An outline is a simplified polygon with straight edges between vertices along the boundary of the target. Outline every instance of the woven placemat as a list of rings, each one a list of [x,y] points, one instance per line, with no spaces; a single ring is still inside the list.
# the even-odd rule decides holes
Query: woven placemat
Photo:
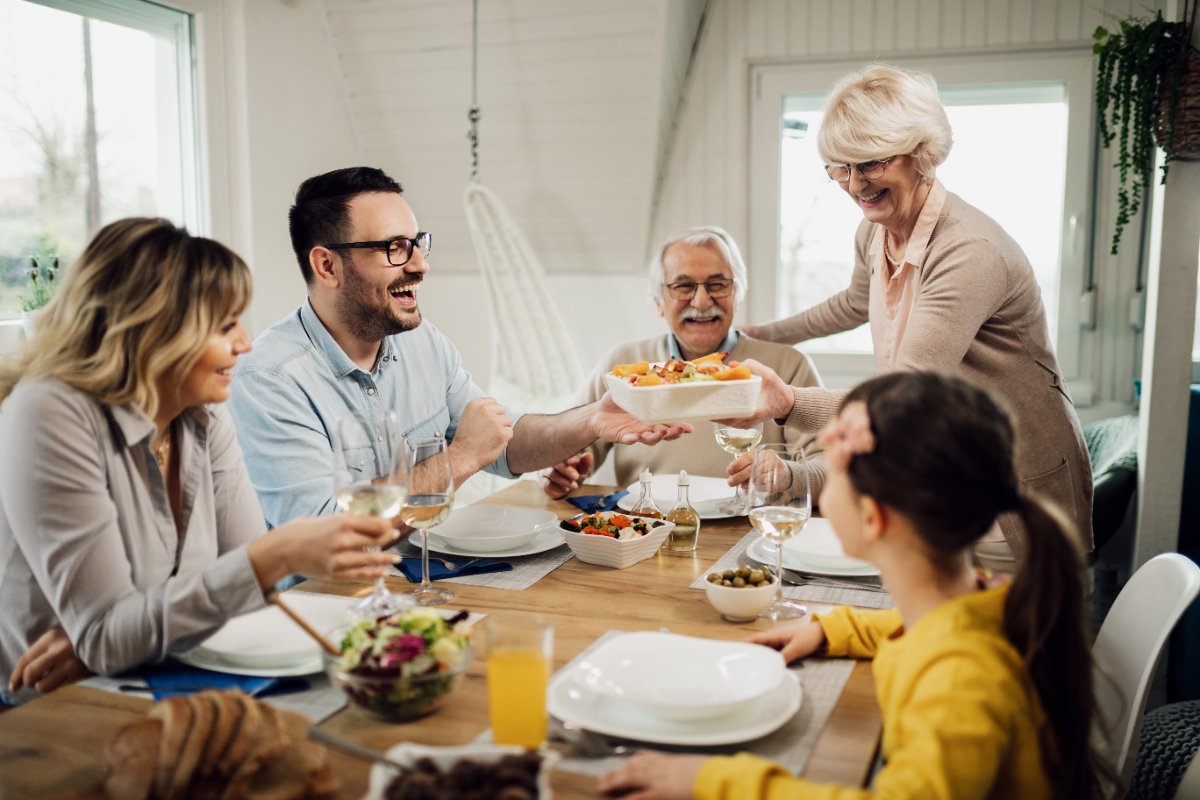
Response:
[[[848,605],[878,609],[889,609],[895,607],[891,597],[885,592],[847,588],[837,586],[811,585],[796,586],[784,584],[782,592],[787,599],[842,605]],[[748,556],[746,552],[749,546],[761,537],[757,532],[751,531],[737,543],[690,585],[694,589],[704,589],[707,575],[713,571],[735,568],[741,565],[756,566],[758,562]]]
[[[629,748],[708,755],[729,754],[740,752],[749,752],[775,761],[796,774],[803,770],[815,744],[854,669],[856,661],[848,659],[809,658],[789,668],[800,678],[803,693],[800,709],[786,724],[765,737],[732,745],[713,747],[666,747],[662,745],[641,743],[631,740],[610,739],[615,744],[623,744]],[[556,770],[588,776],[597,777],[622,764],[629,756],[592,757],[580,755],[568,745],[561,745],[564,758],[555,766]],[[602,643],[614,637],[622,635],[624,631],[609,631],[598,639],[555,675],[570,669]],[[480,736],[476,741],[491,741],[490,728]]]
[[[473,575],[444,579],[437,583],[453,583],[520,591],[528,588],[573,557],[573,553],[564,541],[564,544],[538,554],[494,560],[509,563],[514,567],[511,571]],[[420,548],[404,540],[390,548],[406,558],[421,557]],[[449,556],[450,560],[456,562],[472,560],[462,556]],[[390,567],[390,575],[405,577],[396,567]],[[480,559],[478,563],[487,563],[489,559]]]

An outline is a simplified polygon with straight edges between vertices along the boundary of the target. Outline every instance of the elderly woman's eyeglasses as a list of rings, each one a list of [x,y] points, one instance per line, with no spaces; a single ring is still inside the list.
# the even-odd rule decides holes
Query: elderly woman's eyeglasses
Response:
[[[842,183],[847,183],[851,177],[851,170],[856,170],[861,177],[868,180],[875,180],[883,175],[887,166],[896,156],[865,162],[854,165],[847,164],[841,165],[826,165],[825,169],[830,179]]]
[[[421,232],[415,238],[397,237],[389,240],[365,242],[332,244],[325,246],[329,249],[365,249],[386,250],[388,263],[394,266],[402,266],[408,263],[411,259],[414,247],[420,250],[423,257],[428,255],[431,250],[431,232]]]
[[[664,285],[674,300],[681,301],[689,301],[695,296],[699,286],[703,286],[708,296],[712,299],[719,299],[729,296],[734,288],[734,282],[729,279],[715,279],[699,284],[688,281],[678,282]]]

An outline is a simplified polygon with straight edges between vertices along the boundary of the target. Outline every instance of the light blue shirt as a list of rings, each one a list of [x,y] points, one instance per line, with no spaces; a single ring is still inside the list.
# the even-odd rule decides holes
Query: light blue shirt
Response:
[[[352,412],[371,414],[388,408],[396,413],[404,435],[431,436],[439,432],[452,442],[460,416],[468,402],[485,395],[462,367],[460,354],[449,340],[427,321],[410,331],[387,337],[371,372],[359,368],[336,343],[307,301],[296,311],[263,333],[234,370],[229,408],[236,424],[238,438],[268,526],[277,527],[293,519],[332,513],[334,509],[332,479],[332,430],[338,419]],[[505,453],[485,470],[512,479]],[[510,412],[515,424],[520,415]]]
[[[729,353],[733,351],[739,339],[740,332],[731,328],[724,342],[713,352],[724,352]],[[677,341],[673,333],[668,333],[667,339],[670,359],[685,360],[682,355]]]

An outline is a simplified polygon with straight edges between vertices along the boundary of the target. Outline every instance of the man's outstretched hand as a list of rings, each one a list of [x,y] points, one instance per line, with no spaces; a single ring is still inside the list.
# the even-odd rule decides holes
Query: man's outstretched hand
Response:
[[[693,432],[693,426],[686,423],[678,423],[645,425],[615,403],[607,391],[594,408],[590,422],[590,426],[594,437],[610,442],[622,444],[640,443],[653,446],[661,441],[674,440],[685,434]]]

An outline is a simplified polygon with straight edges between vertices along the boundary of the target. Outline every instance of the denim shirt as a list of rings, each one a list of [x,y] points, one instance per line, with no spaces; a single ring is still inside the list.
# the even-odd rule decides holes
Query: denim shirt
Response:
[[[740,336],[740,332],[731,328],[726,338],[722,344],[715,352],[722,352],[731,353],[736,346]],[[672,332],[667,334],[667,339],[670,359],[685,360],[682,355],[677,341]]]
[[[449,340],[427,321],[410,331],[385,338],[374,367],[369,373],[358,367],[336,343],[307,301],[296,311],[263,333],[255,342],[253,351],[241,356],[234,372],[229,407],[237,427],[238,439],[268,525],[273,528],[297,518],[328,514],[334,511],[332,479],[332,431],[338,419],[352,412],[373,414],[385,409],[395,411],[404,435],[431,436],[439,432],[452,442],[460,415],[468,402],[485,395],[461,366],[461,356]],[[511,479],[506,452],[484,470]]]

